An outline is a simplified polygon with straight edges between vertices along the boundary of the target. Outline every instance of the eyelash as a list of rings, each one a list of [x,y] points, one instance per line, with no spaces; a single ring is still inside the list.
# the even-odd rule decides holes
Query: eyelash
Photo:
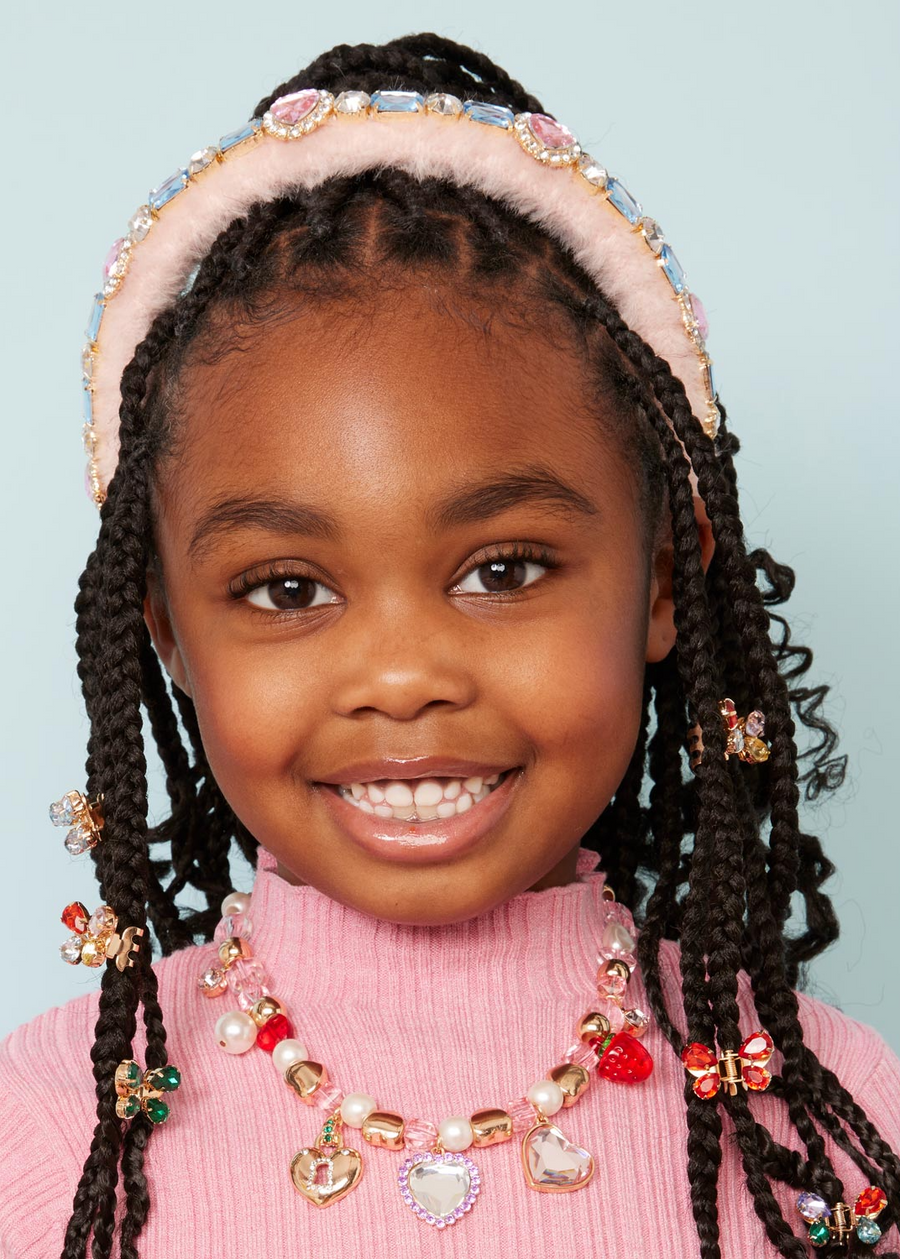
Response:
[[[516,542],[503,546],[498,546],[466,570],[455,584],[457,586],[474,572],[486,565],[499,562],[513,563],[524,562],[535,563],[549,571],[560,568],[560,563],[545,546],[527,543]],[[280,580],[297,579],[314,582],[330,589],[325,583],[295,570],[273,564],[260,572],[242,574],[229,589],[230,596],[237,601],[244,599],[252,592]],[[507,592],[484,592],[478,597],[489,597],[504,600],[515,599],[540,581],[540,576],[518,590]],[[299,612],[313,611],[318,609],[277,610],[253,608],[254,612],[260,612],[269,617],[294,617]]]

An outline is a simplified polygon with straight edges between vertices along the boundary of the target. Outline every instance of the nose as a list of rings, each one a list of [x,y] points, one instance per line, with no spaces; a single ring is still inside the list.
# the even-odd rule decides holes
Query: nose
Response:
[[[475,665],[477,656],[465,634],[465,622],[446,610],[428,617],[406,605],[401,609],[395,604],[378,615],[364,615],[362,609],[346,617],[339,651],[341,664],[335,670],[332,703],[337,714],[354,717],[377,713],[402,721],[412,720],[428,710],[465,708],[473,701],[477,688]]]

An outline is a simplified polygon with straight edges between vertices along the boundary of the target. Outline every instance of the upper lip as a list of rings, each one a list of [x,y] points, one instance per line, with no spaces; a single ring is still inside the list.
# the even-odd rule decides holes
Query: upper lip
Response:
[[[499,764],[456,758],[436,756],[421,756],[409,758],[390,758],[363,760],[350,763],[316,781],[335,785],[383,780],[399,780],[432,777],[448,777],[455,778],[484,777],[510,769],[509,763]]]

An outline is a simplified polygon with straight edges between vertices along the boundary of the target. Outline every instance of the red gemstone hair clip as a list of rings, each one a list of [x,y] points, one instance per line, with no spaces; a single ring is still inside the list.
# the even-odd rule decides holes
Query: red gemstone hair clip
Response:
[[[82,902],[71,902],[63,911],[60,921],[74,933],[59,947],[62,959],[73,966],[82,963],[91,967],[99,967],[104,961],[115,959],[119,971],[134,966],[134,959],[130,954],[139,952],[140,946],[136,938],[144,935],[142,927],[129,927],[118,933],[118,917],[109,905],[99,906],[91,916]]]
[[[759,1030],[744,1039],[738,1051],[726,1050],[718,1058],[712,1049],[695,1041],[682,1049],[681,1059],[688,1073],[694,1077],[693,1092],[702,1099],[710,1099],[718,1093],[720,1086],[732,1096],[736,1095],[739,1085],[753,1091],[764,1091],[772,1079],[765,1065],[774,1053],[774,1043],[767,1031]]]
[[[816,1192],[802,1192],[797,1200],[797,1207],[803,1219],[809,1223],[808,1238],[814,1247],[822,1247],[831,1242],[844,1245],[848,1243],[854,1230],[859,1241],[867,1245],[875,1245],[882,1237],[882,1228],[874,1221],[887,1205],[887,1197],[880,1187],[868,1186],[858,1196],[852,1210],[845,1202],[837,1202],[832,1206]]]

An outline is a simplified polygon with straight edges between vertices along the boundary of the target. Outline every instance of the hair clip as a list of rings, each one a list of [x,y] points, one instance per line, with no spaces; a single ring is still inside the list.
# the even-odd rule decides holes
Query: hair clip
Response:
[[[753,1091],[764,1091],[769,1085],[772,1076],[765,1066],[774,1052],[774,1043],[767,1031],[759,1030],[744,1039],[738,1051],[725,1050],[718,1059],[712,1049],[700,1043],[691,1043],[682,1050],[681,1059],[688,1073],[695,1077],[692,1087],[695,1094],[705,1100],[714,1097],[721,1087],[732,1096],[736,1095],[739,1085]]]
[[[139,952],[140,946],[135,937],[142,936],[145,930],[141,927],[127,927],[120,935],[116,932],[118,917],[109,905],[101,905],[89,918],[87,908],[79,901],[69,903],[62,913],[60,921],[75,933],[60,947],[60,953],[64,961],[75,966],[80,962],[91,967],[100,966],[106,959],[115,960],[120,971],[134,965],[134,958],[129,954]]]
[[[116,1110],[118,1117],[126,1119],[134,1116],[142,1110],[153,1124],[163,1123],[169,1115],[169,1106],[162,1098],[162,1094],[177,1089],[181,1082],[180,1070],[171,1064],[158,1068],[149,1068],[142,1072],[135,1060],[125,1059],[116,1068],[114,1080],[117,1095]]]
[[[727,738],[724,756],[727,761],[733,755],[748,763],[761,763],[768,759],[770,750],[760,737],[764,732],[765,718],[761,711],[754,710],[745,718],[738,717],[734,702],[729,697],[719,701],[719,710]],[[695,772],[702,760],[703,746],[702,733],[699,725],[694,725],[688,732],[687,743],[690,767]]]
[[[90,802],[82,792],[70,791],[59,800],[50,805],[49,813],[51,822],[58,827],[66,826],[70,828],[65,838],[65,846],[71,855],[78,855],[95,846],[101,838],[101,831],[104,824],[102,812],[103,795]]]
[[[845,1202],[839,1202],[832,1206],[818,1194],[807,1192],[801,1193],[797,1200],[797,1207],[800,1214],[809,1224],[808,1237],[813,1246],[822,1247],[832,1241],[842,1244],[847,1243],[854,1228],[859,1241],[868,1245],[875,1245],[882,1236],[882,1229],[874,1220],[887,1205],[887,1197],[879,1187],[869,1186],[859,1194],[852,1210]]]

